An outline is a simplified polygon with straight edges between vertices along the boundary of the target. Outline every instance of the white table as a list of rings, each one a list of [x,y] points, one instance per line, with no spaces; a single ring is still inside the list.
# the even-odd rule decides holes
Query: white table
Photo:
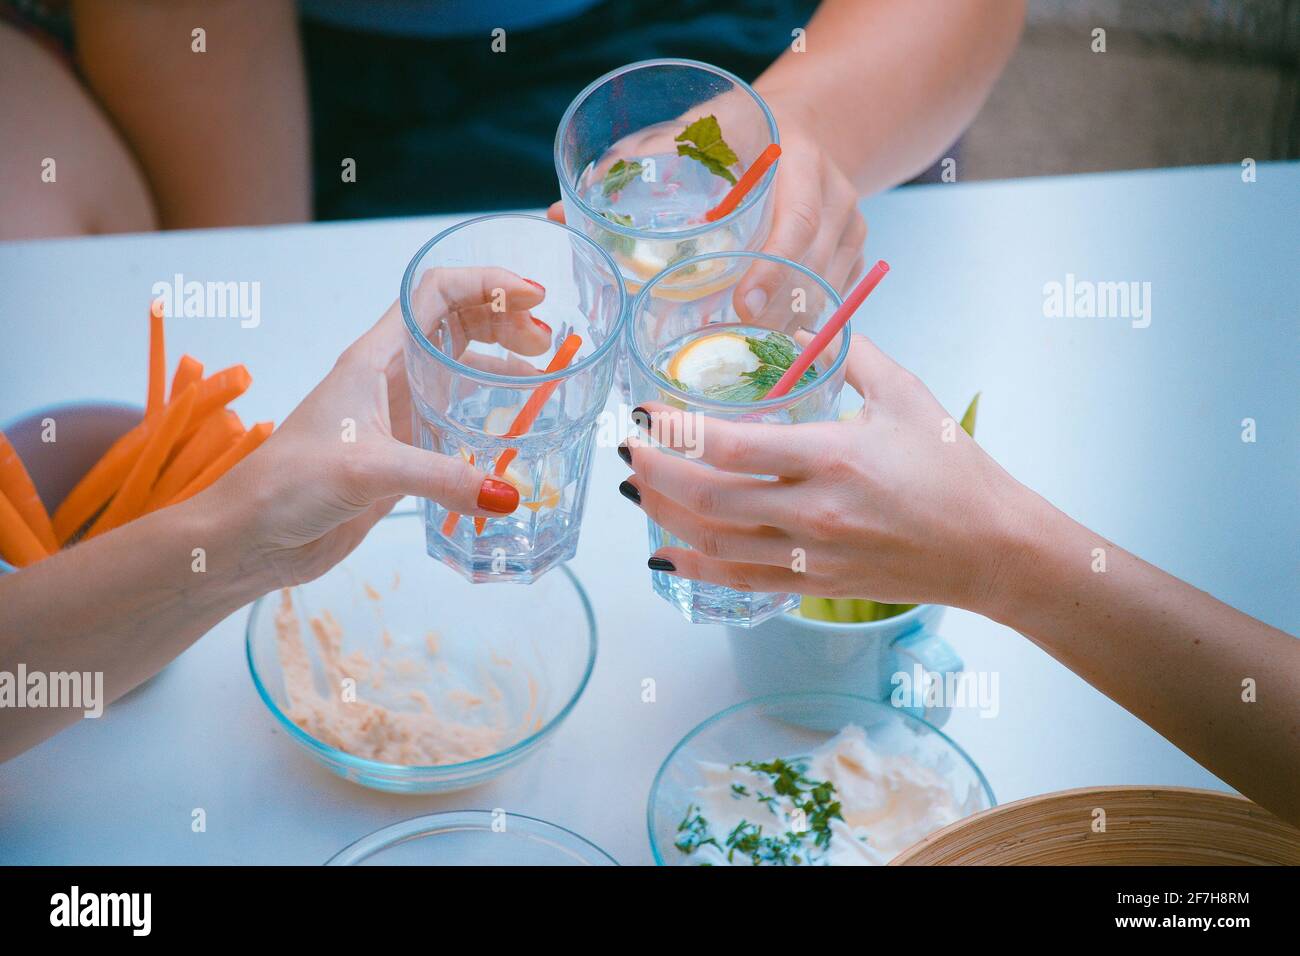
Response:
[[[1300,519],[1295,480],[1300,422],[1296,354],[1300,164],[1261,165],[1256,184],[1243,184],[1237,166],[912,188],[867,201],[870,257],[887,257],[894,271],[873,297],[858,326],[923,378],[955,413],[981,388],[979,441],[1012,472],[1094,529],[1221,598],[1284,629],[1297,630],[1296,574]],[[584,537],[574,567],[594,596],[600,627],[599,661],[585,696],[545,750],[509,774],[477,790],[438,798],[375,794],[327,774],[278,731],[252,689],[241,649],[246,610],[230,616],[156,679],[94,721],[83,722],[0,768],[0,863],[317,863],[376,827],[438,809],[498,807],[555,821],[587,836],[625,865],[651,861],[643,817],[651,778],[673,744],[699,721],[741,698],[720,629],[687,626],[647,585],[644,517],[615,491],[625,471],[612,449],[599,449]],[[261,281],[263,321],[253,330],[222,319],[175,321],[168,332],[171,357],[190,350],[213,368],[243,360],[256,382],[237,407],[246,421],[282,418],[392,299],[411,253],[450,218],[385,221],[0,245],[4,340],[0,355],[0,420],[37,406],[77,398],[142,399],[147,308],[151,283],[179,272],[191,279]],[[946,727],[985,771],[1000,801],[1076,786],[1139,783],[1224,787],[1190,759],[1013,632],[967,612],[950,612],[942,629],[970,668],[1000,675],[1000,715],[990,720],[959,710]],[[1123,319],[1045,318],[1042,286],[1069,273],[1089,280],[1152,282],[1152,321],[1144,330]],[[644,677],[657,680],[658,703],[640,702]],[[1259,441],[1242,443],[1240,422],[1255,417]],[[207,833],[191,833],[191,811],[206,810]]]

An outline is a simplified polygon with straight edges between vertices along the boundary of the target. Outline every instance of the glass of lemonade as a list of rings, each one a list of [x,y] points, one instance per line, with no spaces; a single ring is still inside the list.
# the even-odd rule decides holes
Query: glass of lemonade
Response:
[[[754,90],[735,75],[705,63],[683,59],[657,59],[630,64],[596,79],[568,106],[557,131],[554,154],[566,220],[611,253],[631,294],[636,294],[644,283],[682,260],[706,253],[758,249],[770,231],[775,163],[730,213],[711,222],[704,216],[724,199],[738,178],[779,135],[772,113]],[[676,286],[689,295],[708,281],[706,276],[677,272],[660,290]],[[619,368],[619,381],[626,394],[627,367]]]
[[[480,217],[449,228],[426,243],[414,256],[403,277],[399,299],[408,332],[404,358],[411,391],[414,439],[424,449],[464,457],[486,473],[497,475],[518,487],[521,503],[513,514],[483,519],[453,515],[435,501],[424,501],[427,552],[476,582],[503,581],[530,582],[575,553],[585,500],[594,434],[610,388],[627,312],[627,296],[609,253],[573,228],[533,216],[506,214]],[[506,321],[536,321],[527,355],[495,341],[495,328],[512,305],[493,283],[502,281],[500,268],[543,288],[543,297],[525,316],[507,317]],[[473,270],[473,288],[481,290],[482,304],[456,307],[446,290],[465,287],[467,270]],[[582,341],[568,366],[547,374],[548,365],[574,334]]]
[[[796,356],[832,316],[842,300],[823,278],[795,262],[761,253],[742,251],[704,255],[684,260],[646,283],[633,302],[628,330],[631,396],[636,405],[655,400],[696,414],[685,416],[676,442],[685,449],[664,452],[689,458],[702,456],[708,439],[708,419],[789,424],[835,419],[837,413],[850,337],[847,329],[834,338],[795,387],[782,398],[763,398]],[[692,622],[752,626],[798,605],[799,594],[745,592],[652,571],[653,589]],[[752,270],[763,270],[776,291],[759,314],[752,314],[734,293],[735,288]],[[650,552],[666,547],[690,547],[649,521]],[[683,287],[700,274],[711,278],[692,295],[683,295]],[[652,420],[650,432],[638,433],[653,443],[669,440]],[[799,569],[799,555],[791,553],[791,569]]]

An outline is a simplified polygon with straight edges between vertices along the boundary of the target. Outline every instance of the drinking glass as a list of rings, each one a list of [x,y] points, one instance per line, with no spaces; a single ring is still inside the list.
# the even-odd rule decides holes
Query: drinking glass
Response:
[[[631,296],[664,269],[692,256],[714,252],[758,249],[767,238],[772,217],[772,184],[777,171],[775,163],[729,214],[709,223],[703,216],[731,190],[731,183],[693,158],[678,156],[678,137],[692,121],[711,115],[716,118],[723,138],[739,159],[729,172],[737,177],[771,144],[780,142],[774,116],[758,94],[740,78],[718,67],[688,59],[654,59],[626,65],[595,80],[575,98],[562,117],[555,140],[554,158],[567,222],[611,252]],[[619,161],[642,164],[642,172],[623,188],[607,196],[603,187],[609,168]],[[621,361],[616,374],[621,392],[627,397],[627,360]],[[699,286],[698,278],[676,272],[686,295]],[[672,283],[664,282],[660,289],[667,294]]]
[[[606,251],[571,227],[533,216],[504,214],[479,217],[449,228],[426,243],[414,256],[403,277],[399,299],[407,328],[405,364],[412,397],[413,431],[419,447],[448,455],[461,455],[480,469],[509,481],[520,490],[521,505],[510,515],[480,519],[452,515],[436,501],[424,500],[427,552],[475,582],[531,582],[575,553],[583,513],[594,434],[608,392],[627,314],[627,298],[614,263]],[[530,310],[552,337],[545,351],[525,356],[498,342],[474,341],[465,330],[492,328],[492,312],[506,312],[500,269],[544,287],[544,299]],[[464,271],[470,269],[483,290],[481,306],[458,310],[446,304],[445,289],[465,283]],[[570,334],[580,335],[581,345],[568,366],[547,374],[547,364]],[[517,419],[544,396],[532,425],[521,433]]]
[[[814,362],[815,378],[779,398],[745,402],[727,401],[684,389],[666,373],[666,364],[682,345],[704,334],[727,332],[761,337],[773,331],[783,332],[801,349],[826,324],[842,301],[835,291],[821,276],[792,261],[757,252],[731,252],[692,257],[647,282],[633,302],[628,330],[631,398],[636,405],[655,400],[694,413],[682,416],[683,430],[677,441],[684,449],[664,452],[690,458],[700,456],[708,439],[708,419],[786,424],[830,420],[836,418],[850,339],[847,330],[836,336]],[[693,623],[717,623],[748,628],[797,606],[798,594],[745,592],[652,571],[653,589]],[[752,270],[763,270],[776,281],[775,292],[757,315],[734,295],[735,286]],[[651,552],[665,546],[690,547],[652,522],[648,522]],[[680,294],[684,283],[708,277],[689,297]],[[657,444],[656,427],[652,420],[649,442]],[[798,554],[791,554],[791,568],[798,569]]]

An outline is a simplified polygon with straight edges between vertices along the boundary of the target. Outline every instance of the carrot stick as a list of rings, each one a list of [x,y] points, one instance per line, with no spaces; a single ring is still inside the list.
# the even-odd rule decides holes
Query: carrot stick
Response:
[[[189,384],[202,380],[204,368],[203,363],[187,354],[182,356],[177,365],[172,382],[170,392],[170,399],[173,400],[180,395]]]
[[[52,520],[56,539],[64,544],[101,509],[118,490],[138,458],[150,434],[151,422],[147,419],[118,439],[72,490],[56,510]],[[235,365],[217,372],[200,382],[191,418],[196,424],[214,410],[220,408],[244,392],[251,383],[251,377],[244,365]],[[191,436],[188,426],[178,441],[185,442]]]
[[[454,531],[456,526],[462,516],[458,513],[449,512],[442,528],[442,533],[445,537],[449,537]],[[475,464],[475,454],[471,452],[467,461],[471,466]]]
[[[220,478],[246,456],[255,450],[272,432],[274,425],[270,422],[262,422],[256,424],[241,436],[236,443],[211,463],[178,494],[168,502],[168,506],[177,504],[204,490]]]
[[[192,383],[177,400],[168,404],[157,419],[156,427],[152,428],[144,448],[111,502],[91,526],[86,536],[88,540],[140,517],[152,486],[165,460],[191,417],[199,385]]]
[[[0,556],[16,567],[25,567],[49,556],[49,553],[43,546],[16,507],[5,494],[0,493]]]
[[[77,484],[55,511],[53,525],[56,539],[64,544],[103,507],[119,488],[135,463],[149,436],[150,430],[142,423],[118,439]]]
[[[543,408],[560,383],[559,379],[542,384],[534,390],[503,437],[516,439],[528,432]],[[566,337],[545,369],[545,374],[551,374],[568,367],[582,344],[582,338],[574,333]],[[498,458],[494,470],[496,476],[503,476],[518,453],[516,448],[506,448]],[[486,517],[475,517],[476,534],[481,534],[486,524]]]
[[[199,385],[199,390],[189,424],[180,436],[180,442],[186,442],[196,433],[204,418],[212,412],[223,407],[244,393],[251,386],[252,378],[246,367],[241,363],[219,371],[204,379]]]
[[[151,492],[144,508],[145,514],[164,506],[205,468],[236,443],[245,431],[237,413],[223,408],[209,414],[193,437],[183,446],[161,473]]]
[[[0,431],[0,494],[6,495],[48,554],[57,551],[59,547],[49,516],[23,463],[5,435]]]
[[[165,385],[166,369],[165,346],[162,304],[161,300],[154,300],[150,309],[148,387],[146,409],[146,417],[151,417],[163,411],[165,404]]]
[[[728,193],[717,206],[705,213],[705,221],[714,222],[730,214],[757,183],[781,154],[780,144],[772,143],[765,148],[750,167],[746,170]]]

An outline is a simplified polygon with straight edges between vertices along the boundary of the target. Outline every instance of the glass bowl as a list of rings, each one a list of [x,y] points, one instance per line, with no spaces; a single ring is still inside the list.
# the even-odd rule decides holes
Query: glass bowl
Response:
[[[471,810],[424,815],[380,829],[347,847],[326,862],[326,866],[385,865],[410,865],[617,866],[616,861],[598,847],[572,831],[536,818],[499,811]]]
[[[660,865],[691,865],[692,859],[675,846],[681,824],[699,786],[706,782],[699,763],[729,764],[805,755],[835,736],[848,723],[864,728],[870,748],[885,754],[907,756],[943,777],[966,816],[996,805],[994,795],[982,772],[960,747],[932,725],[888,704],[853,695],[833,693],[788,693],[755,698],[725,709],[694,728],[675,746],[659,770],[651,787],[647,813],[649,838],[655,862]]]
[[[555,731],[583,693],[595,662],[597,639],[595,619],[585,591],[566,565],[531,585],[503,584],[484,590],[425,554],[423,522],[413,509],[384,517],[350,556],[316,581],[264,596],[252,606],[247,627],[246,654],[254,686],[273,716],[308,754],[339,776],[378,790],[412,793],[446,792],[480,784],[525,758]]]

